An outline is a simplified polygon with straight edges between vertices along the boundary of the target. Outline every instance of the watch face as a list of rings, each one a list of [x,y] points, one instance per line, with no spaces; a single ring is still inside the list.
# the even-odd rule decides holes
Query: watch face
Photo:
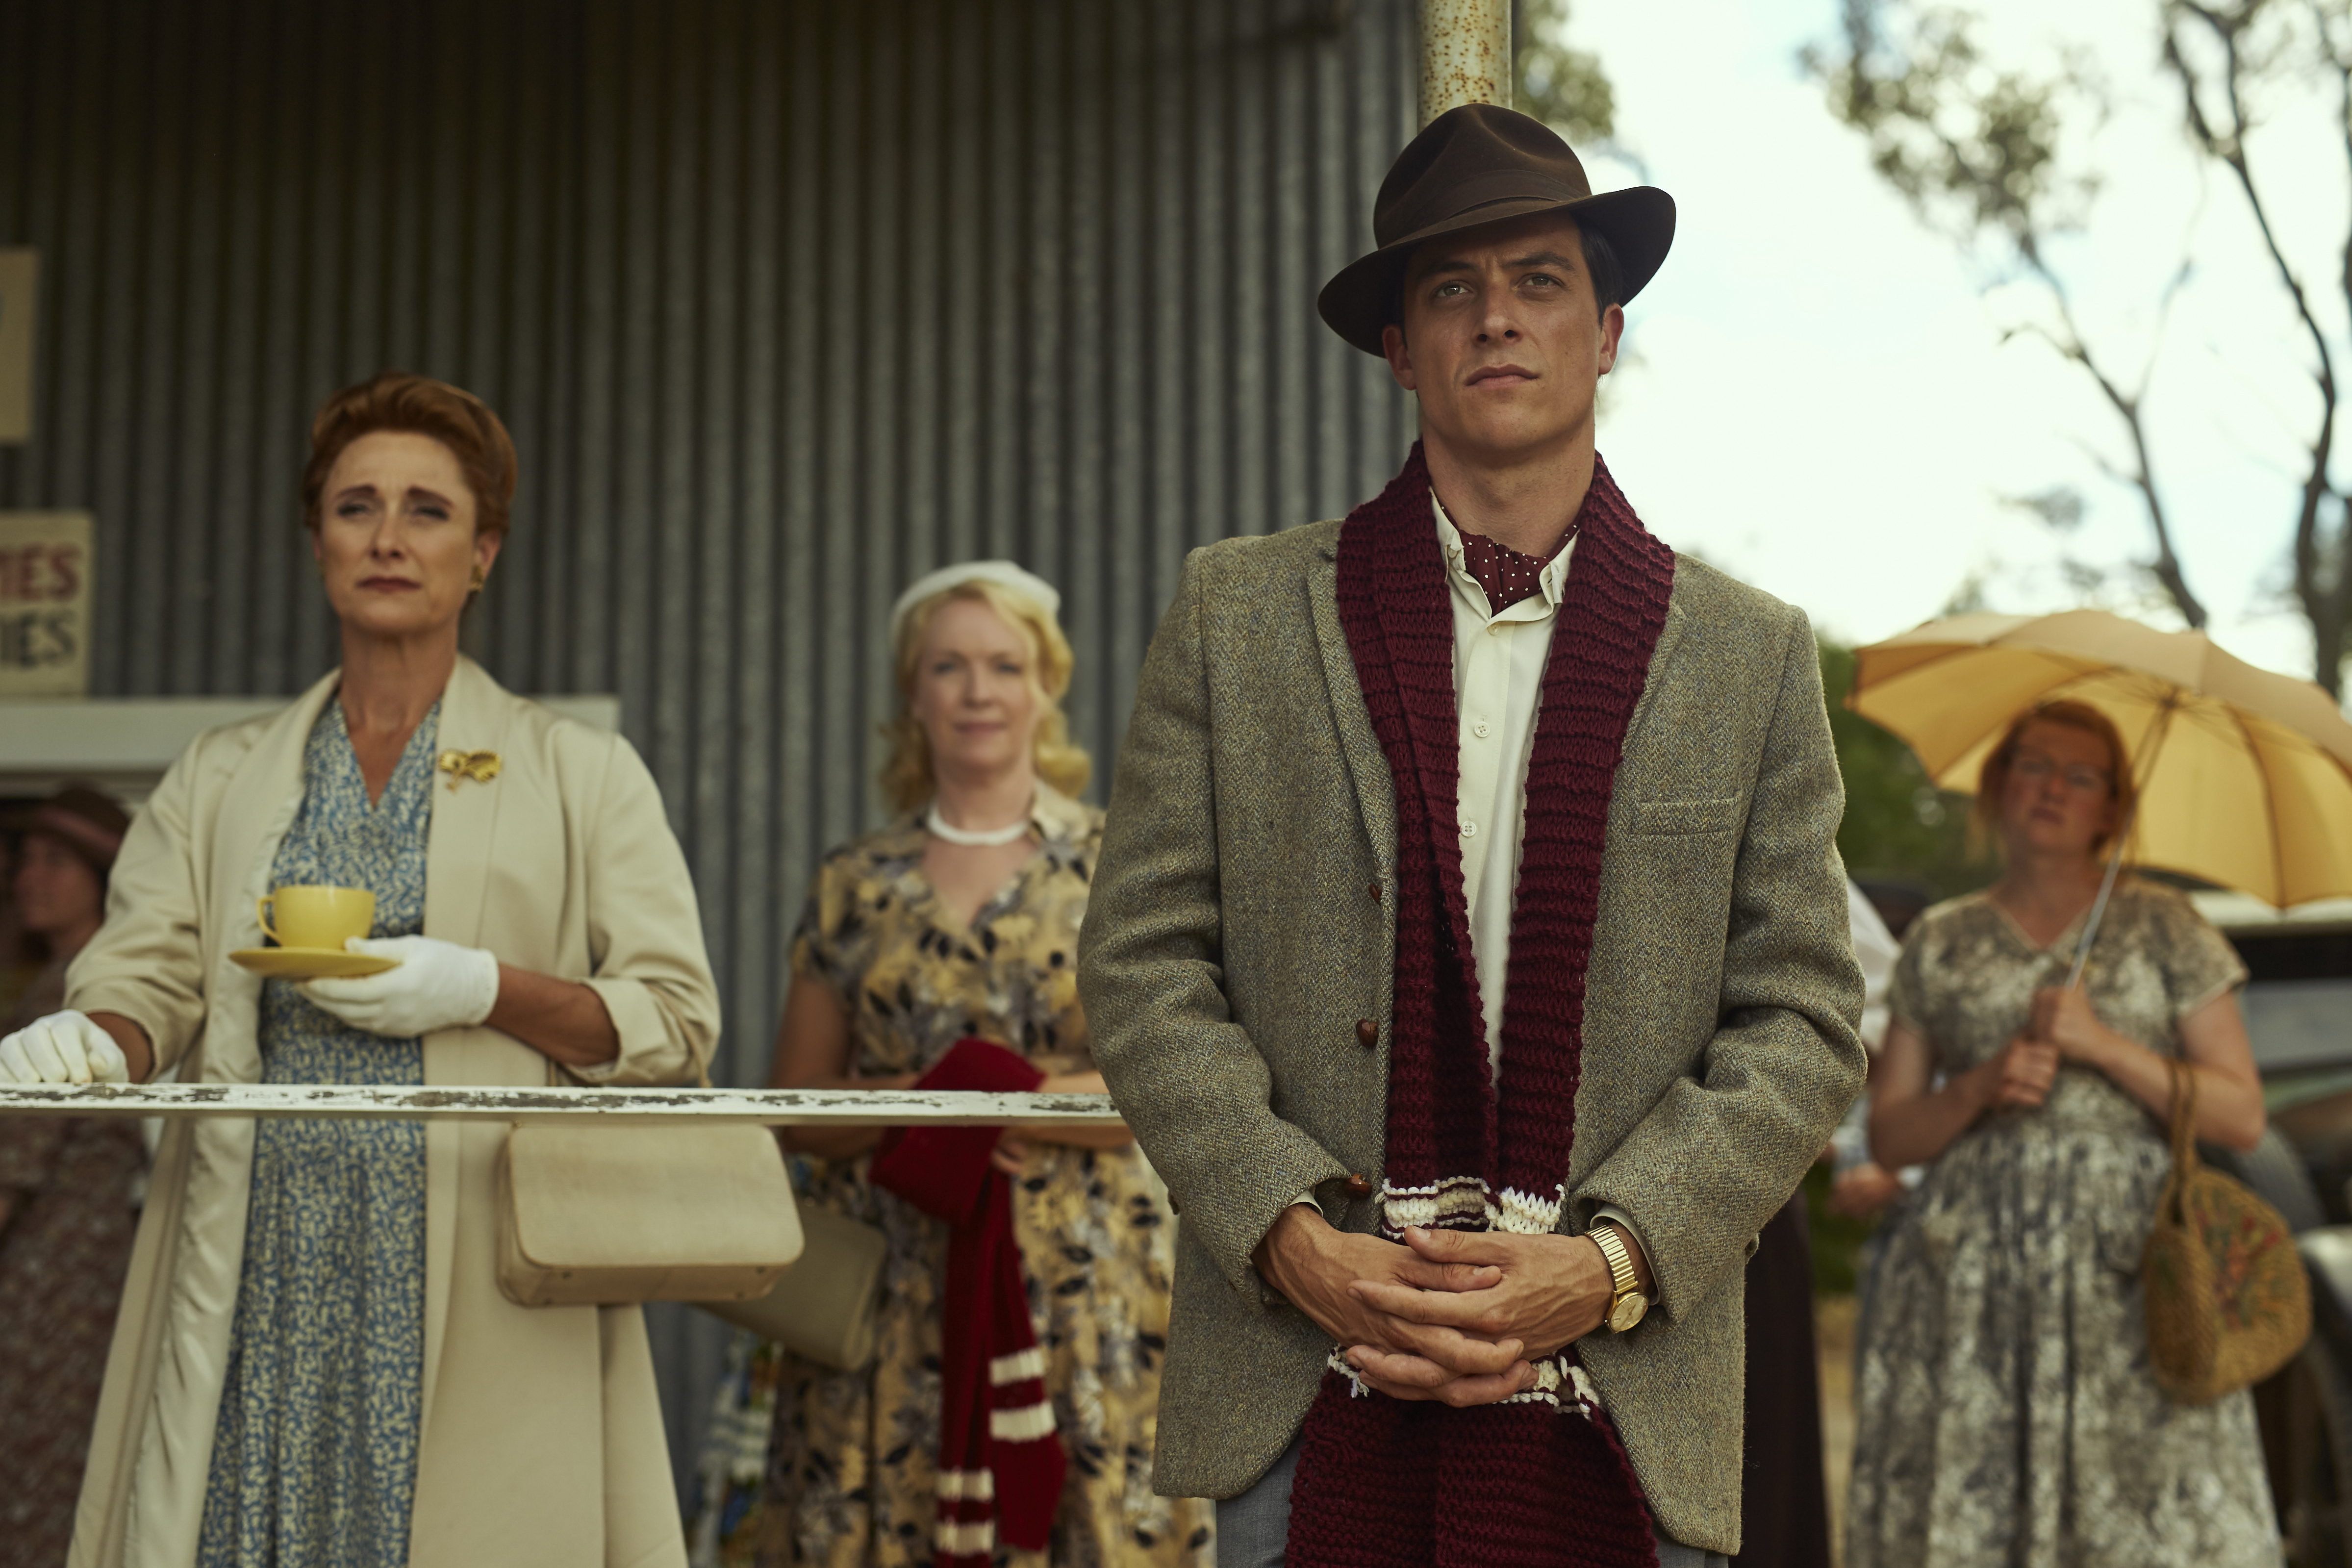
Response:
[[[1617,1300],[1611,1310],[1609,1322],[1612,1331],[1620,1333],[1629,1331],[1642,1321],[1646,1311],[1647,1299],[1637,1292],[1629,1292]]]

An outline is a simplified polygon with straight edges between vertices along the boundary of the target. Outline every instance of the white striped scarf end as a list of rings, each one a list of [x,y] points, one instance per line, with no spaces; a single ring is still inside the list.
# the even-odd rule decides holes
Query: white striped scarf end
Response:
[[[970,1501],[983,1502],[992,1501],[995,1495],[994,1479],[992,1469],[956,1469],[940,1471],[937,1477],[936,1498],[942,1502]]]
[[[1481,1234],[1495,1229],[1488,1215],[1472,1215],[1423,1219],[1408,1217],[1393,1224],[1384,1217],[1378,1231],[1381,1238],[1402,1245],[1407,1228],[1418,1228],[1427,1231],[1447,1231],[1469,1234]]]
[[[942,1520],[935,1522],[935,1548],[940,1553],[950,1557],[986,1556],[992,1553],[995,1543],[995,1528],[993,1521],[953,1521]]]
[[[1384,1231],[1394,1240],[1407,1228],[1483,1228],[1491,1225],[1496,1214],[1483,1177],[1455,1175],[1424,1186],[1403,1188],[1382,1185],[1381,1200]]]
[[[1538,1382],[1534,1387],[1507,1400],[1505,1404],[1548,1404],[1560,1414],[1573,1413],[1590,1420],[1597,1419],[1603,1407],[1599,1392],[1580,1365],[1566,1361],[1565,1357],[1554,1357],[1538,1364]]]
[[[1045,1373],[1045,1360],[1041,1347],[1033,1345],[1025,1350],[992,1358],[990,1363],[991,1384],[1000,1386],[1025,1380],[1043,1380]]]
[[[1581,1365],[1568,1362],[1566,1365],[1573,1400],[1581,1414],[1589,1419],[1595,1418],[1605,1409],[1601,1394]]]
[[[1327,1359],[1328,1367],[1348,1378],[1349,1384],[1350,1398],[1368,1398],[1374,1392],[1364,1380],[1360,1370],[1348,1361],[1340,1350],[1335,1347]]]
[[[1505,1404],[1546,1404],[1557,1409],[1559,1405],[1559,1391],[1562,1381],[1562,1360],[1558,1357],[1550,1357],[1533,1364],[1538,1380],[1533,1386],[1506,1399]]]
[[[1537,1383],[1531,1387],[1501,1402],[1505,1404],[1543,1404],[1562,1414],[1572,1412],[1593,1420],[1603,1408],[1600,1394],[1582,1367],[1559,1355],[1536,1363]],[[1349,1379],[1350,1397],[1370,1397],[1376,1391],[1366,1383],[1360,1370],[1348,1361],[1340,1348],[1335,1347],[1327,1357],[1327,1366]]]
[[[1383,1178],[1381,1189],[1383,1196],[1428,1197],[1453,1191],[1466,1189],[1483,1192],[1486,1184],[1483,1177],[1473,1175],[1457,1175],[1441,1178],[1431,1184],[1410,1186],[1397,1184]]]
[[[1565,1188],[1563,1184],[1556,1187],[1549,1199],[1521,1193],[1507,1187],[1500,1195],[1495,1224],[1496,1229],[1510,1234],[1535,1235],[1549,1234],[1557,1229],[1563,1207]]]
[[[1032,1441],[1053,1435],[1056,1427],[1050,1402],[1041,1402],[1031,1405],[992,1410],[990,1416],[990,1434],[995,1441],[1007,1442]]]

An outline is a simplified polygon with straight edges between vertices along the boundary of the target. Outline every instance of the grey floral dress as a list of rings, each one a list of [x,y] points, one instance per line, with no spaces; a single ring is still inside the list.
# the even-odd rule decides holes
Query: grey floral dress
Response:
[[[2137,1263],[2169,1160],[2162,1129],[2144,1108],[2096,1071],[2064,1065],[2043,1107],[1988,1116],[1946,1150],[1895,1224],[1859,1330],[1856,1391],[1857,1436],[1849,1504],[1848,1568],[2141,1568],[2160,1564],[2276,1568],[2281,1555],[2251,1395],[2242,1392],[2202,1408],[2172,1404],[2149,1373]],[[1894,980],[1894,1016],[1929,1042],[1938,1072],[1957,1074],[1990,1058],[2026,1025],[2034,989],[2063,983],[2078,929],[2041,951],[1988,895],[1975,894],[1928,910],[1908,933]],[[2245,972],[2227,942],[2177,892],[2127,879],[2118,887],[2084,979],[2095,1012],[2106,1026],[2162,1055],[2179,1054],[2179,1023],[2242,984]]]
[[[196,1562],[200,1568],[267,1568],[333,1563],[341,1568],[402,1568],[405,1564],[419,1444],[425,1272],[425,1158],[423,1123],[264,1119],[257,1126],[243,1267]],[[339,701],[331,701],[312,730],[304,756],[304,796],[273,864],[271,884],[365,887],[376,893],[375,938],[421,932],[438,704],[413,735],[380,799],[371,807]],[[265,1082],[410,1085],[423,1082],[422,1039],[383,1037],[352,1028],[309,1002],[292,982],[265,982],[258,1035]]]
[[[868,1182],[862,1160],[803,1164],[802,1199],[879,1226],[890,1239],[877,1363],[862,1373],[840,1373],[742,1338],[736,1343],[703,1466],[704,1502],[693,1533],[698,1564],[824,1563],[835,1568],[897,1568],[932,1563],[946,1226]],[[831,987],[853,1021],[855,1072],[871,1077],[922,1071],[967,1035],[1007,1044],[1050,1074],[1094,1068],[1076,988],[1076,938],[1100,839],[1101,814],[1041,788],[1034,816],[1044,845],[1019,875],[964,925],[942,904],[920,871],[926,835],[911,815],[830,855],[818,871],[793,950],[793,972]],[[1210,1508],[1152,1494],[1152,1456],[1172,1269],[1172,1226],[1163,1189],[1135,1147],[1103,1152],[1039,1143],[1013,1193],[1014,1228],[1068,1471],[1048,1553],[998,1551],[995,1561],[1032,1568],[1209,1563]]]

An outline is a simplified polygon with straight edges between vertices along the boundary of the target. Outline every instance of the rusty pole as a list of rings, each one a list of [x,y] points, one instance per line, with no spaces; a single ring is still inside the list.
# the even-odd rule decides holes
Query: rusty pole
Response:
[[[1050,1124],[1083,1127],[1117,1127],[1122,1121],[1107,1095],[916,1090],[553,1088],[198,1083],[155,1085],[0,1085],[0,1115],[367,1119],[507,1122],[570,1121],[852,1126]]]
[[[1511,105],[1513,81],[1511,22],[1512,0],[1418,0],[1420,32],[1419,112],[1424,125],[1450,109],[1471,101]]]

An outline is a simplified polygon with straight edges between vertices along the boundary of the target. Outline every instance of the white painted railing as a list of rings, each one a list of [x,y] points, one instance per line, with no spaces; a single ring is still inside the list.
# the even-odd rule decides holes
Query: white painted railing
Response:
[[[781,1126],[1034,1125],[1109,1128],[1122,1123],[1108,1095],[883,1089],[583,1089],[451,1086],[259,1085],[174,1084],[139,1086],[96,1084],[84,1086],[0,1086],[0,1116],[43,1114],[79,1116],[304,1118],[539,1122],[605,1119],[640,1123],[752,1122]]]

